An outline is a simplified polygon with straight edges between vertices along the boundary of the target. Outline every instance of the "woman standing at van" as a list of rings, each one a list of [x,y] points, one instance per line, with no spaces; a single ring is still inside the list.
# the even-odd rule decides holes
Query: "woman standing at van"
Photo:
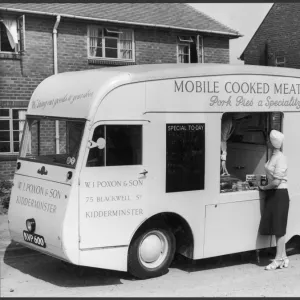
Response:
[[[272,151],[272,156],[265,165],[266,174],[268,179],[268,185],[264,186],[259,186],[260,190],[266,191],[265,205],[260,224],[259,230],[261,235],[275,235],[276,239],[276,254],[275,259],[264,269],[269,270],[274,270],[278,268],[288,267],[289,261],[286,254],[285,241],[285,237],[287,224],[289,205],[289,197],[287,187],[287,161],[285,155],[280,150],[283,143],[284,135],[280,132],[276,130],[272,130],[270,133],[270,141],[268,141],[268,146]]]

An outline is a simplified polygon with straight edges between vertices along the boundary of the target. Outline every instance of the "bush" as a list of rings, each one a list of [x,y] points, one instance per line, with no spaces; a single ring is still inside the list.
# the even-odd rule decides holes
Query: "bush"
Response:
[[[9,203],[10,199],[11,189],[13,185],[13,184],[11,181],[7,180],[0,180],[0,204],[3,208],[7,210],[9,207]]]

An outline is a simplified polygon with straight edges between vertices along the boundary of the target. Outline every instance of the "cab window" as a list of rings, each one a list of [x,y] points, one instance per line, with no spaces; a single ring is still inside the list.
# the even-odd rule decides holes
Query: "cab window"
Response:
[[[96,143],[99,138],[103,138],[105,141],[105,146],[102,150],[96,147],[90,149],[87,162],[87,167],[104,166],[138,165],[142,164],[142,125],[101,125],[96,127],[93,134],[92,141]]]
[[[82,137],[84,130],[85,122],[81,120],[68,120],[45,117],[44,118],[38,117],[28,117],[25,124],[24,137],[21,146],[20,157],[21,159],[66,167],[75,168],[80,148]]]

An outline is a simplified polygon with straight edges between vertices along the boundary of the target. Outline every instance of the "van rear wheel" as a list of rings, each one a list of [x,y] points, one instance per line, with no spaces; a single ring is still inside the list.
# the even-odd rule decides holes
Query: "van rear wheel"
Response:
[[[164,226],[152,228],[139,234],[132,242],[129,248],[128,259],[128,271],[134,276],[140,279],[152,278],[160,276],[166,273],[173,259],[175,251],[175,237],[171,230]]]

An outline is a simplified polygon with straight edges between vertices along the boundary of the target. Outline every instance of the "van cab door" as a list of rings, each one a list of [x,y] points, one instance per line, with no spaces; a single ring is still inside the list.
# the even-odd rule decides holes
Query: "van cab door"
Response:
[[[79,195],[79,213],[80,249],[115,246],[123,246],[128,245],[133,233],[138,226],[145,218],[145,209],[146,195],[145,191],[147,187],[149,178],[147,168],[144,164],[143,151],[143,143],[145,127],[149,125],[147,121],[107,121],[95,123],[91,131],[80,176]]]

